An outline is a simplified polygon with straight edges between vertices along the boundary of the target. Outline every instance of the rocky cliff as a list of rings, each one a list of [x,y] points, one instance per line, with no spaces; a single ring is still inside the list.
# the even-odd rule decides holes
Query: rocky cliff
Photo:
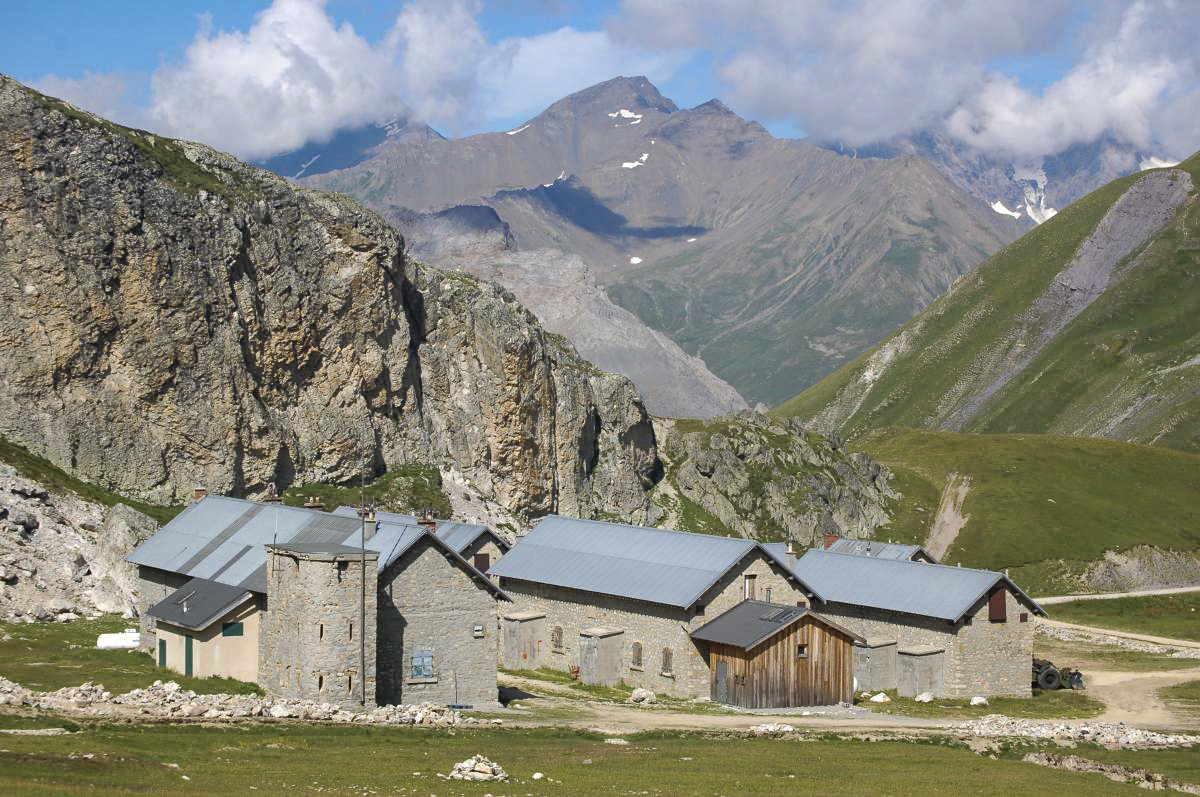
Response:
[[[655,426],[662,444],[665,477],[653,492],[653,501],[664,513],[658,524],[773,541],[790,539],[808,547],[826,533],[855,538],[871,538],[877,528],[889,522],[888,508],[902,496],[889,486],[890,472],[863,453],[850,453],[836,436],[825,436],[806,429],[794,420],[773,419],[750,411],[711,421],[658,421]]]
[[[627,379],[598,371],[577,358],[570,345],[547,335],[507,291],[462,275],[415,267],[405,259],[403,239],[378,217],[343,197],[305,190],[198,144],[176,141],[114,125],[0,77],[0,304],[0,433],[89,482],[160,503],[179,502],[198,483],[217,493],[247,494],[303,482],[344,482],[395,463],[428,463],[464,474],[483,495],[522,519],[550,512],[643,520],[659,463],[653,429],[640,397]]]

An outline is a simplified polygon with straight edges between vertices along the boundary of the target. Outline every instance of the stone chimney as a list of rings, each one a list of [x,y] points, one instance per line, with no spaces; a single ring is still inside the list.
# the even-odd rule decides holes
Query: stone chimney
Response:
[[[320,498],[314,496],[304,503],[304,507],[311,510],[322,511],[326,508]]]
[[[271,484],[268,488],[267,495],[261,500],[266,503],[282,503],[282,498],[277,493],[275,485]]]
[[[840,539],[839,535],[831,533],[824,533],[823,549],[828,550]]]
[[[787,541],[787,555],[794,557],[796,556],[795,540],[793,536],[789,534]]]
[[[199,501],[207,496],[207,489],[202,486],[196,486],[194,489],[193,502]]]

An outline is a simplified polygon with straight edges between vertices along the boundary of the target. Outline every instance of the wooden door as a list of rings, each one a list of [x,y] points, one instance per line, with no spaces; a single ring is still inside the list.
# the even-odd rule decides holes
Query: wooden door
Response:
[[[490,567],[490,555],[486,552],[474,554],[473,563],[475,568],[482,573],[486,573]]]
[[[728,663],[723,659],[718,661],[716,671],[715,694],[712,696],[715,702],[724,704],[728,703]]]
[[[190,634],[185,637],[185,667],[184,674],[187,676],[193,676],[193,638]]]
[[[166,640],[159,639],[157,644],[158,648],[158,666],[164,668],[167,666],[167,649]]]

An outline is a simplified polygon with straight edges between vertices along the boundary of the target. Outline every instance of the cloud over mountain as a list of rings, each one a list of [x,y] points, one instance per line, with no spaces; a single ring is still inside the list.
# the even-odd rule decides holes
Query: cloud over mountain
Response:
[[[765,0],[751,5],[733,0],[695,0],[682,15],[677,3],[660,0],[625,0],[611,28],[619,38],[649,47],[707,48],[717,53],[716,72],[728,87],[731,101],[750,114],[791,121],[815,136],[863,145],[939,124],[965,142],[1022,159],[1057,153],[1068,146],[1109,134],[1141,147],[1162,146],[1178,158],[1196,149],[1200,120],[1194,112],[1200,80],[1196,43],[1200,38],[1200,5],[1182,0],[1147,0],[1082,4],[1065,0],[1010,0],[1002,4],[981,0],[947,3],[936,0],[862,0],[795,3],[788,0]],[[1014,75],[1023,61],[1065,57],[1072,65],[1059,79],[1036,91],[1023,87]]]

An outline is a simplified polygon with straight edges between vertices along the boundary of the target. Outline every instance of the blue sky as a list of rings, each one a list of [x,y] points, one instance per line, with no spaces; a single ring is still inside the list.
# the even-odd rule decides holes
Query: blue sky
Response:
[[[1030,0],[942,2],[938,0],[760,0],[752,4],[731,0],[612,0],[608,2],[427,0],[278,0],[254,3],[211,0],[121,4],[49,0],[8,5],[0,32],[0,71],[119,121],[202,140],[244,156],[262,156],[330,135],[336,129],[403,114],[416,116],[453,135],[513,127],[561,96],[617,74],[647,74],[667,96],[686,107],[718,96],[741,115],[761,121],[777,135],[814,135],[862,144],[934,125],[976,146],[1034,158],[1100,135],[1111,135],[1145,149],[1180,156],[1195,150],[1197,82],[1200,4],[1186,0]]]

